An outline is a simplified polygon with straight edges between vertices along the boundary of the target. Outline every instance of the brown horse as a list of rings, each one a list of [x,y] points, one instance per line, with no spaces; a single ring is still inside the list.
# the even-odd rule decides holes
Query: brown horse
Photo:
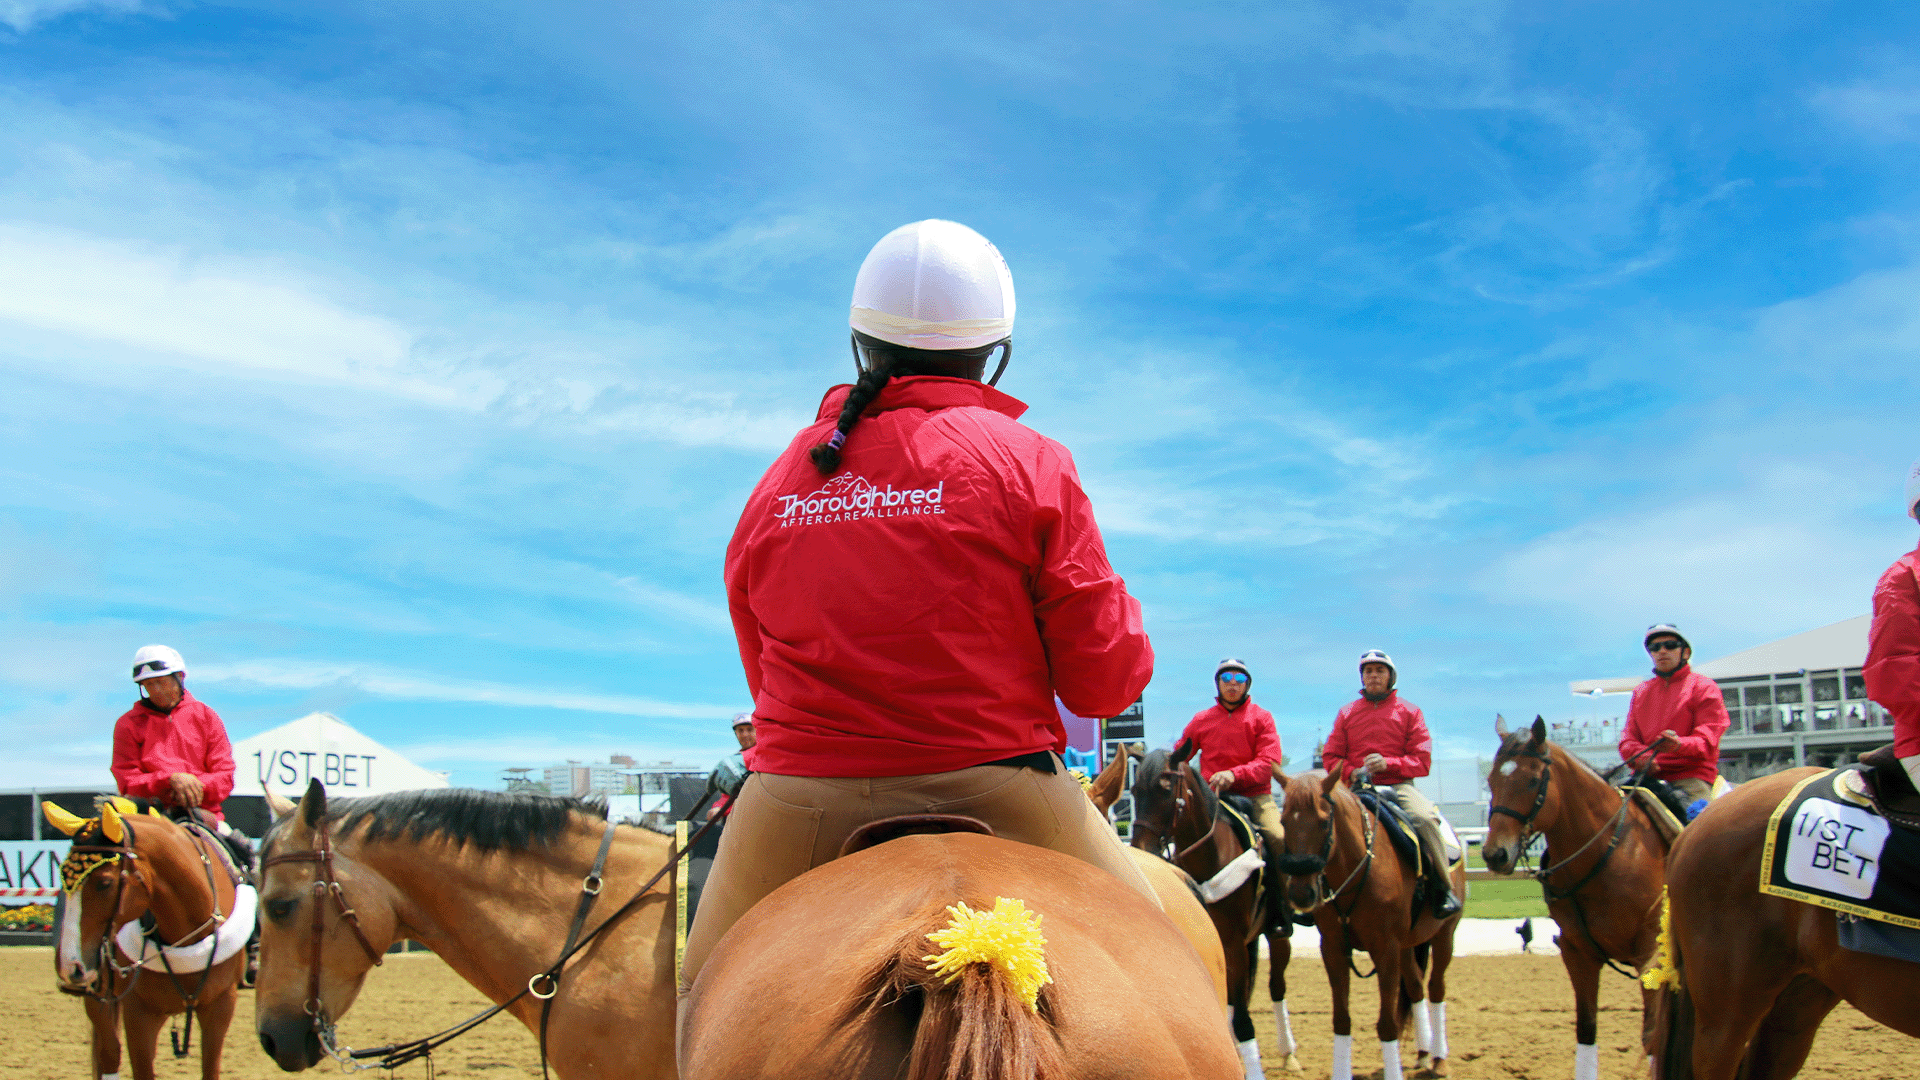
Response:
[[[1223,814],[1220,799],[1189,762],[1196,748],[1189,742],[1173,752],[1157,749],[1145,754],[1133,786],[1134,814],[1131,845],[1163,855],[1201,883],[1211,882],[1248,850]],[[1300,1070],[1286,1000],[1286,969],[1291,957],[1291,927],[1279,903],[1262,902],[1254,878],[1248,878],[1206,906],[1224,952],[1231,1023],[1247,1080],[1257,1080],[1264,1075],[1249,1009],[1257,969],[1259,940],[1265,936],[1269,955],[1269,993],[1276,1024],[1278,1047],[1288,1070]]]
[[[534,980],[560,957],[569,924],[608,829],[603,810],[574,800],[458,789],[408,792],[361,798],[331,808],[316,781],[297,807],[275,798],[277,821],[262,845],[261,950],[256,1012],[261,1047],[286,1071],[299,1071],[333,1050],[333,1025],[347,1013],[372,965],[398,940],[419,940],[496,1004],[520,996],[506,1010],[538,1034],[543,992],[553,997],[546,1039],[550,1064],[559,1077],[597,1077],[616,1063],[622,1077],[673,1077],[675,936],[672,891],[665,880],[575,956],[555,985]],[[671,844],[664,836],[621,826],[613,831],[601,876],[606,894],[587,923],[589,933],[666,863]]]
[[[1772,811],[1798,782],[1823,770],[1802,767],[1747,782],[1711,803],[1682,833],[1666,863],[1671,957],[1678,969],[1679,986],[1661,989],[1653,1049],[1656,1079],[1779,1080],[1798,1074],[1826,1014],[1842,999],[1877,1021],[1911,1036],[1920,1036],[1920,965],[1838,947],[1835,911],[1758,892],[1765,837]]]
[[[710,955],[686,1001],[679,1065],[685,1080],[896,1080],[1074,1080],[1078,1078],[1220,1078],[1236,1075],[1235,1056],[1206,973],[1168,918],[1099,868],[1054,851],[974,833],[901,836],[828,862],[774,891],[737,922]],[[945,947],[959,967],[931,971]],[[963,930],[984,920],[993,924],[978,934]]]
[[[134,1080],[153,1080],[159,1032],[170,1017],[188,1013],[187,1040],[191,1041],[194,1018],[199,1022],[202,1079],[218,1080],[225,1037],[237,1002],[237,990],[246,961],[244,947],[252,917],[252,887],[240,885],[224,860],[217,840],[154,814],[136,815],[127,799],[101,800],[98,818],[82,819],[47,801],[42,807],[47,820],[74,840],[62,869],[66,897],[56,952],[56,967],[62,990],[84,994],[91,1030],[92,1075],[109,1077],[120,1072],[121,1042],[114,1025],[121,1020]],[[176,1042],[177,1056],[189,1050]]]
[[[1410,1015],[1415,1025],[1419,1065],[1435,1076],[1449,1076],[1445,1013],[1446,977],[1459,915],[1435,920],[1429,904],[1413,905],[1417,873],[1389,849],[1376,855],[1376,820],[1344,782],[1344,761],[1329,774],[1305,773],[1287,779],[1282,820],[1286,832],[1288,898],[1296,910],[1313,912],[1320,934],[1322,958],[1332,990],[1334,1042],[1332,1080],[1352,1080],[1350,984],[1355,946],[1370,953],[1381,996],[1377,1033],[1381,1044],[1385,1080],[1401,1080],[1399,1038]],[[1463,868],[1453,870],[1455,895],[1464,895]]]
[[[1103,814],[1108,813],[1126,789],[1126,776],[1129,763],[1145,756],[1142,744],[1124,745],[1091,781],[1087,789],[1088,796]]]
[[[1545,835],[1547,846],[1541,869],[1535,872],[1560,932],[1560,955],[1572,983],[1576,1007],[1576,1080],[1598,1080],[1597,1002],[1602,965],[1623,963],[1640,972],[1655,953],[1668,842],[1642,807],[1616,790],[1591,767],[1548,739],[1545,721],[1538,717],[1529,728],[1509,733],[1503,719],[1495,724],[1501,742],[1488,777],[1491,799],[1489,829],[1481,851],[1488,869],[1504,873],[1514,868],[1534,835]],[[1643,1040],[1652,1022],[1653,993],[1644,990]]]

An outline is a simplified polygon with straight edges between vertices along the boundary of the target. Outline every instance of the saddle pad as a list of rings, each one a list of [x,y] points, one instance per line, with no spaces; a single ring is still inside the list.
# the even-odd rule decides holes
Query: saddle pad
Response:
[[[1683,824],[1655,792],[1643,787],[1622,788],[1623,793],[1630,793],[1642,809],[1650,818],[1656,830],[1670,849],[1683,828]]]
[[[1393,847],[1407,864],[1418,874],[1424,872],[1417,834],[1405,812],[1391,796],[1383,793],[1378,789],[1362,788],[1354,792],[1359,801],[1378,818]]]
[[[1920,835],[1894,828],[1846,789],[1847,774],[1858,771],[1857,764],[1813,775],[1795,785],[1769,816],[1758,891],[1902,927],[1920,928]]]
[[[1874,954],[1912,963],[1920,963],[1920,931],[1873,920],[1854,918],[1839,918],[1836,925],[1838,945],[1851,951]]]
[[[1236,836],[1243,848],[1253,849],[1258,847],[1255,828],[1251,822],[1252,803],[1240,796],[1229,794],[1220,799],[1221,808],[1225,813]]]

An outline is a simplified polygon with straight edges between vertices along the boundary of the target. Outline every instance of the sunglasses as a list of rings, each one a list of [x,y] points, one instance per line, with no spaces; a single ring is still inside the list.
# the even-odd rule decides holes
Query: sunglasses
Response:
[[[1669,638],[1651,643],[1646,646],[1647,650],[1650,654],[1665,651],[1679,651],[1686,647],[1680,642]]]
[[[1250,681],[1248,676],[1244,674],[1229,672],[1218,676],[1218,681],[1226,683],[1237,684],[1244,684]]]
[[[133,675],[137,678],[142,672],[149,671],[164,671],[167,666],[167,662],[163,660],[155,660],[146,662],[136,666],[133,670]]]

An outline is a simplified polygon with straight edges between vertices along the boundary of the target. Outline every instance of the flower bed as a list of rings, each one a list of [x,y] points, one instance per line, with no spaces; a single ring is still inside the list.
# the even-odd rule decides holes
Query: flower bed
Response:
[[[0,907],[0,931],[29,932],[50,932],[53,928],[54,906],[46,904],[33,904],[21,906]]]

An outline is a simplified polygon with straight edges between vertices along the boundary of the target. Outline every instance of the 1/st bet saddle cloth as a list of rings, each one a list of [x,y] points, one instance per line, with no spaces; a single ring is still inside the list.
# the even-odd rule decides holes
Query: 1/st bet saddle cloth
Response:
[[[1763,893],[1831,909],[1840,913],[1840,943],[1846,948],[1920,962],[1920,833],[1894,827],[1875,810],[1862,766],[1852,765],[1813,775],[1795,785],[1771,814],[1763,855],[1759,888]]]

